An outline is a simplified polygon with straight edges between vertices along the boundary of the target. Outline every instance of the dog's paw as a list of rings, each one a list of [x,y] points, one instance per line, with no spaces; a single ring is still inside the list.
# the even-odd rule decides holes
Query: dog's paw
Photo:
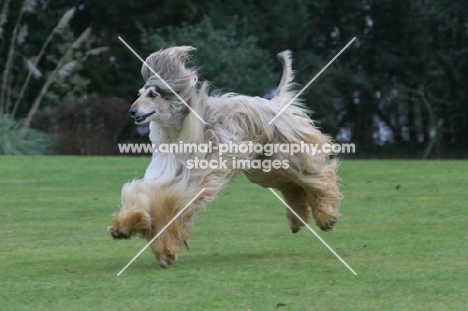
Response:
[[[171,254],[165,254],[163,255],[158,257],[157,260],[158,263],[161,268],[167,268],[168,266],[173,264],[177,259],[177,255]]]
[[[336,208],[327,207],[327,209],[323,208],[319,210],[313,210],[313,215],[315,219],[315,221],[318,227],[323,231],[331,231],[337,222],[339,218],[339,214]]]
[[[332,221],[325,224],[322,224],[320,227],[321,230],[327,232],[332,230],[336,223],[336,221]]]
[[[290,226],[292,233],[294,234],[300,231],[301,227],[300,229],[300,226]]]
[[[125,239],[129,239],[132,237],[127,233],[129,232],[125,232],[117,228],[114,228],[114,226],[108,226],[106,229],[107,233],[109,233],[112,237],[112,238],[116,240]]]
[[[334,227],[338,220],[338,217],[328,215],[325,217],[321,217],[317,220],[316,221],[317,224],[321,230],[326,232],[331,231]]]

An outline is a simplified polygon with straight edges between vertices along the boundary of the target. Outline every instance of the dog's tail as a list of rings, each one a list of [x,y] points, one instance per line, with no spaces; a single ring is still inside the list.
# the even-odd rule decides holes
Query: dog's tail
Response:
[[[278,60],[282,63],[283,71],[280,83],[277,90],[277,93],[274,98],[278,103],[283,105],[287,104],[287,99],[291,100],[293,98],[291,92],[292,83],[294,78],[294,73],[292,69],[292,55],[291,51],[287,50],[282,52],[277,55]]]
[[[292,69],[292,55],[291,51],[287,50],[282,52],[277,55],[278,60],[282,63],[283,67],[283,71],[280,83],[277,90],[277,94],[273,97],[272,101],[276,102],[280,107],[284,107],[290,103],[296,95],[296,93],[294,90],[295,83],[293,82],[294,78],[294,72]],[[289,108],[293,109],[295,114],[304,116],[310,113],[307,108],[303,105],[300,98],[296,98]]]

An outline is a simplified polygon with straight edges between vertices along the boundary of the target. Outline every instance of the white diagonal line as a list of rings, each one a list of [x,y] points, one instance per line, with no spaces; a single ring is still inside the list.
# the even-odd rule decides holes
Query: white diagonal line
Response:
[[[125,46],[143,63],[158,79],[160,79],[163,84],[172,91],[173,94],[184,104],[185,104],[190,111],[195,114],[195,115],[203,124],[207,124],[197,113],[197,112],[190,107],[185,101],[185,100],[180,97],[166,82],[166,81],[161,78],[158,73],[154,71],[154,69],[149,66],[128,44],[119,36],[120,37],[118,37]]]
[[[339,256],[322,238],[304,221],[287,203],[271,188],[268,189],[288,208],[305,226],[323,243],[340,261],[355,275],[357,275],[357,273]]]
[[[282,108],[280,112],[276,113],[278,114],[267,124],[270,124],[276,120],[276,118],[286,110],[290,104],[300,96],[306,88],[307,88],[328,68],[328,66],[336,60],[344,50],[346,50],[356,38],[355,36],[335,57],[312,79],[292,100],[290,100],[288,104]]]
[[[148,242],[138,254],[116,275],[119,276],[125,271],[127,267],[133,263],[141,254],[144,250],[150,246],[167,228],[182,214],[199,196],[206,188],[203,188],[183,209],[177,213],[173,219],[163,228],[161,230],[152,240]]]

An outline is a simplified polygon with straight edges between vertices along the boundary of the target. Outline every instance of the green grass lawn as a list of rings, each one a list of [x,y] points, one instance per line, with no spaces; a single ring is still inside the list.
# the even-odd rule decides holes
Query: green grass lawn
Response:
[[[189,243],[191,250],[183,250],[174,266],[163,270],[157,265],[150,250],[146,250],[119,278],[117,274],[145,244],[145,240],[113,241],[105,232],[105,227],[111,223],[111,214],[118,209],[121,185],[126,181],[143,175],[150,158],[111,157],[0,157],[0,310],[378,310],[468,310],[468,161],[343,161],[340,172],[344,197],[341,208],[342,217],[332,233],[319,233],[356,272],[356,277],[305,228],[295,235],[290,232],[282,204],[267,190],[248,183],[241,175],[204,211],[198,214]]]

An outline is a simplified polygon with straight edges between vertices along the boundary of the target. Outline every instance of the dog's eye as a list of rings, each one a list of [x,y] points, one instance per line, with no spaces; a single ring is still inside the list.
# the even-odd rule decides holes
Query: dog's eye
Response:
[[[148,97],[152,98],[156,98],[157,96],[157,94],[153,92],[149,92],[148,95]]]
[[[140,93],[137,93],[136,96],[139,97],[140,97]]]

